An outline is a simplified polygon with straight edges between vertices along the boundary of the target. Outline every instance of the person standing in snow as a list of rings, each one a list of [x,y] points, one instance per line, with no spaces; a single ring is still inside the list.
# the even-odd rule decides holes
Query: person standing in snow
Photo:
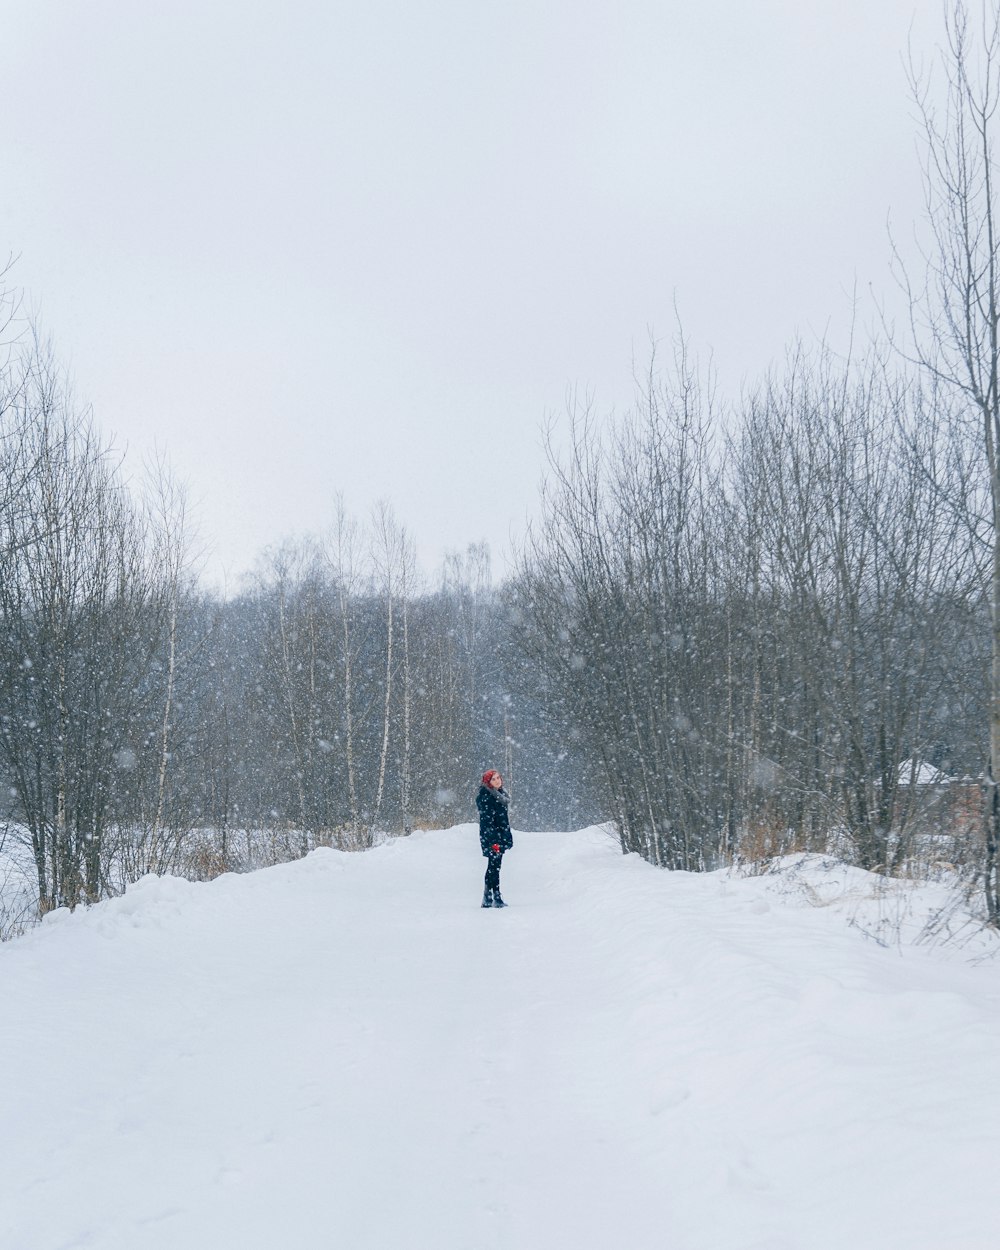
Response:
[[[508,813],[509,796],[503,788],[503,778],[495,768],[484,772],[476,800],[480,824],[480,841],[483,855],[488,858],[482,907],[502,907],[506,906],[500,894],[500,871],[503,853],[513,845]]]

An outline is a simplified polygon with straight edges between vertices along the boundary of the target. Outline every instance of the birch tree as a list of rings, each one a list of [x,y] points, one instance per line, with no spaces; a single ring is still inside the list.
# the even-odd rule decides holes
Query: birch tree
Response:
[[[395,673],[397,662],[394,652],[396,633],[396,617],[405,575],[406,536],[387,503],[383,501],[375,506],[372,519],[371,556],[377,590],[385,605],[385,658],[382,726],[378,763],[377,781],[371,824],[376,828],[381,813],[385,791]]]
[[[342,496],[337,498],[334,524],[326,546],[328,569],[333,578],[339,622],[343,687],[341,719],[352,839],[357,839],[360,831],[360,815],[357,778],[357,755],[355,725],[355,687],[354,673],[357,647],[353,621],[353,600],[357,592],[358,531],[356,522],[348,516]]]

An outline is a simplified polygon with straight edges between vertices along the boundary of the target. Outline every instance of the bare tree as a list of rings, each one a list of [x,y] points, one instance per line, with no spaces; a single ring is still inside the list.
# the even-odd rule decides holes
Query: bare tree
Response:
[[[372,519],[371,544],[372,563],[377,586],[385,604],[385,649],[384,692],[381,743],[379,751],[377,783],[371,824],[377,827],[383,803],[390,736],[390,726],[396,661],[394,655],[395,629],[395,617],[405,575],[405,533],[396,521],[389,504],[382,500],[375,508]]]
[[[179,646],[179,620],[181,603],[186,587],[187,561],[189,548],[187,530],[187,510],[185,494],[160,455],[151,468],[148,502],[152,543],[152,573],[156,581],[165,616],[166,649],[162,723],[160,729],[155,808],[151,828],[151,841],[155,849],[162,839],[166,813],[168,771],[172,757],[171,741],[179,665],[184,659]]]
[[[945,10],[945,41],[939,57],[940,79],[910,63],[910,85],[923,128],[925,213],[930,238],[924,252],[926,279],[916,286],[900,266],[909,299],[916,356],[926,371],[962,396],[968,420],[977,427],[986,505],[978,528],[987,556],[992,624],[988,722],[989,752],[984,776],[986,797],[984,878],[988,913],[992,924],[1000,924],[1000,597],[1000,205],[997,201],[995,135],[1000,94],[1000,4],[985,0],[972,18],[965,0],[948,0]]]
[[[400,809],[403,831],[407,834],[411,832],[413,815],[413,749],[412,745],[413,669],[410,642],[410,604],[417,591],[416,555],[412,541],[404,529],[401,534],[400,565],[400,612],[402,623],[402,712],[400,778]]]
[[[342,721],[344,734],[344,754],[352,838],[357,839],[360,832],[360,815],[357,778],[354,671],[356,656],[356,643],[354,634],[352,601],[357,592],[358,535],[356,522],[348,516],[342,497],[338,497],[334,524],[327,546],[328,570],[333,575],[342,645],[341,658],[343,677]]]
[[[13,408],[19,433],[15,460],[28,471],[19,507],[6,516],[7,531],[0,545],[0,649],[4,712],[0,720],[0,756],[17,793],[20,812],[29,832],[36,866],[41,910],[99,898],[106,882],[108,829],[121,807],[122,791],[135,783],[132,776],[118,776],[118,765],[144,712],[158,640],[145,564],[146,540],[142,516],[122,483],[110,448],[98,438],[88,414],[76,412],[49,353],[36,342],[23,352]]]
[[[724,617],[717,593],[719,466],[712,435],[711,396],[680,337],[670,373],[663,379],[652,366],[633,413],[601,425],[591,410],[570,413],[564,454],[550,442],[550,478],[541,522],[527,550],[519,594],[544,662],[558,685],[572,691],[576,721],[602,777],[605,808],[616,821],[624,850],[638,851],[658,865],[688,869],[701,867],[715,858],[726,821],[727,782],[719,762],[726,756],[718,732],[717,702],[725,696],[724,674],[715,664]]]
[[[931,750],[931,713],[949,675],[938,661],[935,639],[949,604],[969,593],[972,577],[962,526],[921,468],[926,447],[939,439],[939,418],[903,380],[889,376],[879,355],[842,365],[824,351],[812,360],[800,349],[791,355],[786,373],[749,398],[738,443],[732,452],[734,508],[746,523],[739,542],[753,556],[747,593],[753,622],[747,740],[752,756],[750,777],[759,774],[781,798],[787,819],[801,828],[842,829],[863,867],[896,869],[908,852],[912,813],[901,799],[900,770],[905,759]]]

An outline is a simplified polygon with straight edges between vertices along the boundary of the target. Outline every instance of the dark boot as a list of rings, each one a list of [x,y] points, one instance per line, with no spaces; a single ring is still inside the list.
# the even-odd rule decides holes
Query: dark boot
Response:
[[[502,899],[498,888],[493,891],[493,899],[492,906],[501,908],[506,907],[506,903]]]
[[[483,899],[481,906],[485,908],[494,906],[492,895],[490,889],[485,889]]]

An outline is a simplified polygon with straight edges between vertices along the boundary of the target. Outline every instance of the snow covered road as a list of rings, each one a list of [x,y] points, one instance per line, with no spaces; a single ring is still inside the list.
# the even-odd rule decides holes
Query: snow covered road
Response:
[[[994,1250],[1000,1068],[1000,966],[951,951],[886,950],[867,940],[835,908],[811,907],[775,889],[775,879],[662,873],[620,852],[605,834],[519,834],[502,872],[507,911],[480,910],[482,864],[475,830],[466,826],[404,838],[364,855],[319,851],[304,861],[204,885],[146,878],[122,899],[50,919],[37,931],[0,949],[3,1163],[0,1169],[0,1250],[618,1250]]]

